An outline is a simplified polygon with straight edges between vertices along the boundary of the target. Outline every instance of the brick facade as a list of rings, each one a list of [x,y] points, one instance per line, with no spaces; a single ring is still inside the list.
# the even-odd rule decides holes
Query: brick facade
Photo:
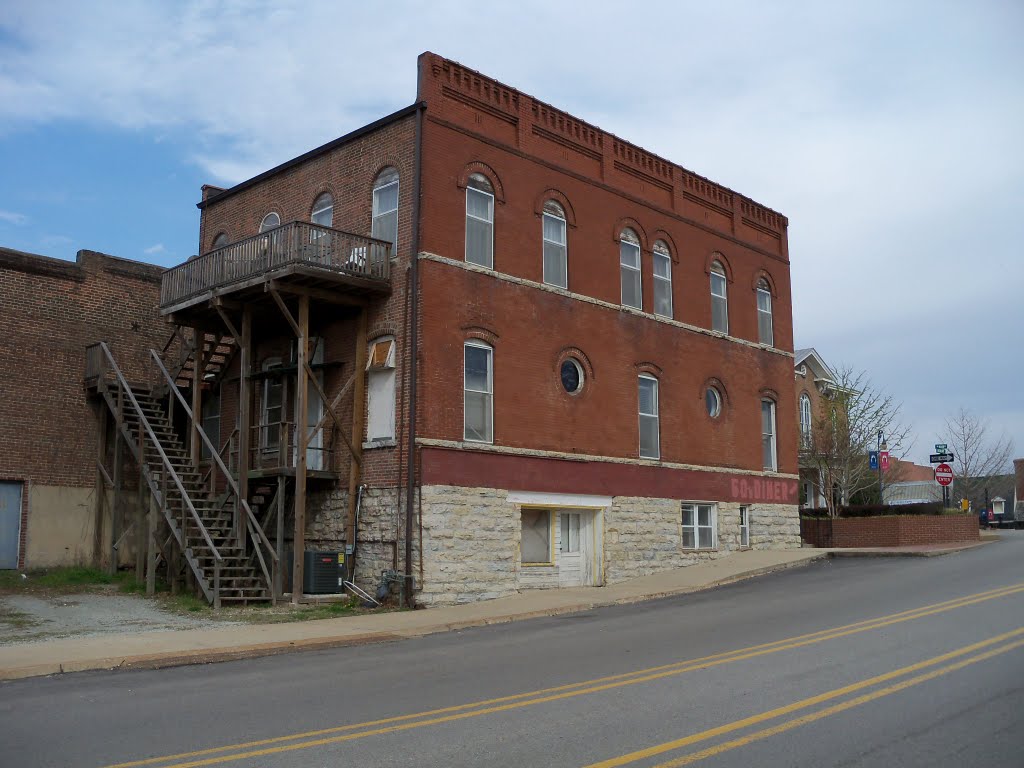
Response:
[[[801,533],[803,540],[812,546],[846,548],[911,546],[975,541],[980,540],[977,519],[973,514],[961,515],[927,515],[866,517],[825,519],[801,518]]]
[[[76,263],[0,248],[0,324],[6,337],[0,347],[0,370],[4,371],[4,393],[0,400],[0,478],[24,483],[19,566],[29,568],[92,558],[92,511],[85,508],[95,483],[97,450],[96,420],[82,387],[86,346],[102,339],[119,351],[119,360],[128,378],[149,380],[148,349],[162,348],[171,331],[158,313],[161,268],[90,251],[79,251]]]

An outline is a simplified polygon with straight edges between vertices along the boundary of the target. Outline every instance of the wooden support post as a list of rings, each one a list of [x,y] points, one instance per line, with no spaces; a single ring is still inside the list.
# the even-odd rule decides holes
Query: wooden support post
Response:
[[[109,558],[108,570],[111,575],[116,573],[118,565],[117,542],[121,527],[121,489],[123,474],[123,445],[124,441],[122,430],[124,419],[124,395],[123,388],[118,383],[117,402],[115,421],[115,437],[113,475],[113,498],[108,552]]]
[[[205,339],[205,332],[202,328],[194,327],[195,342],[192,396],[192,401],[191,405],[193,418],[190,428],[190,448],[191,462],[193,466],[198,466],[201,455],[201,440],[198,434],[198,427],[202,413],[202,394],[203,372],[205,368],[205,357],[204,353]]]
[[[286,478],[279,474],[277,479],[276,512],[276,548],[278,559],[278,567],[276,571],[275,599],[279,600],[283,595],[283,572],[287,565],[284,550],[284,520],[286,485]]]
[[[239,422],[237,480],[240,498],[249,500],[249,462],[252,409],[253,404],[251,374],[252,358],[252,319],[251,306],[247,303],[243,309],[241,335],[238,339],[240,354],[240,370],[238,403],[239,413]],[[236,514],[236,535],[240,541],[244,540],[244,523],[241,514]]]
[[[99,568],[102,563],[104,519],[106,488],[103,467],[106,461],[107,447],[107,432],[109,419],[108,408],[105,402],[101,400],[100,404],[97,440],[97,465],[95,490],[93,559],[95,567]]]
[[[356,533],[356,509],[358,488],[361,476],[362,440],[364,428],[367,339],[367,313],[364,309],[360,311],[357,329],[355,362],[352,419],[352,438],[349,446],[352,453],[350,464],[349,481],[349,499],[346,529],[346,544],[348,549],[352,549],[355,541]],[[354,577],[354,562],[351,556],[346,556],[346,569],[350,580]]]
[[[135,565],[135,580],[137,584],[143,583],[145,577],[146,523],[148,504],[146,504],[146,485],[142,469],[145,462],[145,446],[144,429],[140,421],[139,427],[138,444],[139,459],[138,466],[138,476],[137,493],[135,546],[136,550]]]
[[[157,535],[158,526],[157,522],[156,499],[150,494],[147,510],[148,523],[146,575],[146,594],[150,596],[155,595],[156,579]]]
[[[299,305],[296,386],[295,406],[296,410],[295,469],[295,510],[293,556],[292,604],[299,604],[303,593],[304,557],[304,541],[306,512],[307,450],[308,440],[307,415],[308,383],[307,361],[308,356],[309,314],[309,296],[299,296]]]

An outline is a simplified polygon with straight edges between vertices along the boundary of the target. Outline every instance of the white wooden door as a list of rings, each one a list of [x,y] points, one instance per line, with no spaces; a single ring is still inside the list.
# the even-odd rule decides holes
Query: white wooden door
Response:
[[[572,586],[578,586],[582,584],[581,546],[581,512],[562,510],[558,512],[559,522],[559,557],[558,564],[559,586],[567,587]]]

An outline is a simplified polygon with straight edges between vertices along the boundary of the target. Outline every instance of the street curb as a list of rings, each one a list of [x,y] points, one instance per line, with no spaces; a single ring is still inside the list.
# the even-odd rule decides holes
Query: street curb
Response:
[[[389,642],[466,629],[562,615],[611,606],[632,604],[699,592],[777,572],[806,566],[830,557],[828,552],[821,552],[802,560],[758,568],[703,584],[602,600],[595,600],[542,609],[442,623],[421,628],[304,640],[275,642],[222,648],[98,658],[71,662],[50,662],[11,669],[0,669],[0,681],[10,681],[29,678],[91,671],[142,670],[243,660],[292,653]]]
[[[937,557],[955,554],[977,548],[998,541],[998,539],[982,539],[976,542],[952,545],[947,548],[935,550],[908,550],[896,548],[891,550],[879,549],[859,549],[853,548],[849,549],[835,548],[829,550],[827,554],[830,558],[859,558],[882,557],[886,558],[903,557]]]

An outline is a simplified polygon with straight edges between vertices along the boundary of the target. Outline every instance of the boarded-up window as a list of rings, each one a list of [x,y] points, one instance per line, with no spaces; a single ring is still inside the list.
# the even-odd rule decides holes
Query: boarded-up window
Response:
[[[396,382],[395,359],[395,343],[393,339],[383,339],[371,343],[367,361],[368,378],[367,397],[367,439],[372,440],[389,440],[395,438],[395,400]]]
[[[552,559],[550,542],[551,528],[551,510],[523,509],[522,515],[521,559],[523,564],[550,564]]]

